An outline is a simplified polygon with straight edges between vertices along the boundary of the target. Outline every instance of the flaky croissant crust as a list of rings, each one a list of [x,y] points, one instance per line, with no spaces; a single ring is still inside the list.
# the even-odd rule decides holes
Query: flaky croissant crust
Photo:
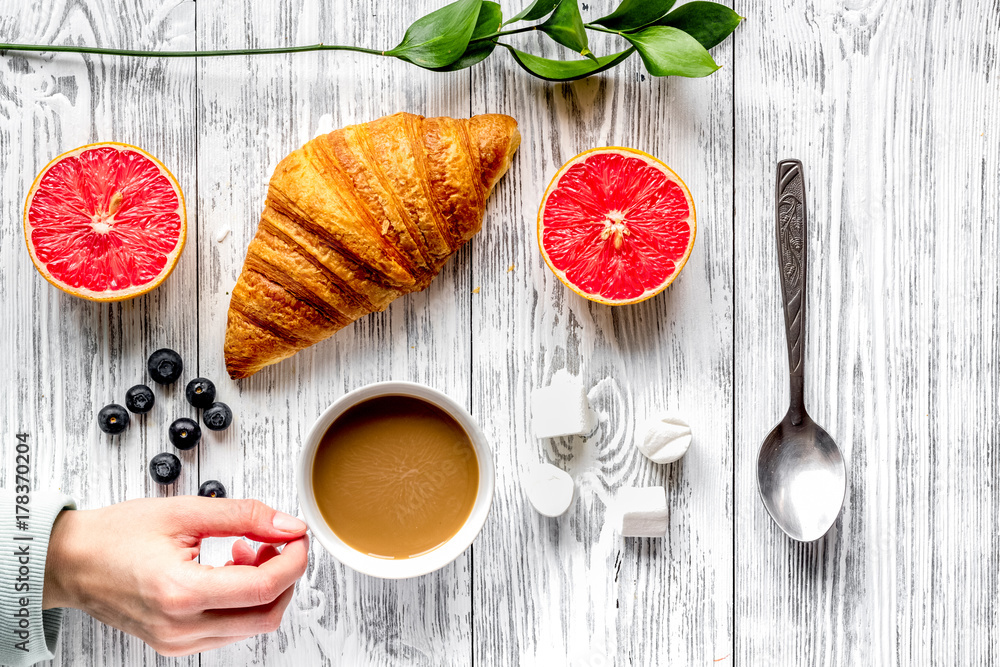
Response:
[[[509,167],[520,138],[514,119],[504,115],[480,115],[468,119],[432,118],[400,113],[367,123],[348,127],[314,139],[282,159],[271,178],[265,208],[230,301],[224,351],[230,377],[243,378],[327,337],[367,313],[384,310],[397,296],[426,288],[450,256],[480,230],[487,199],[496,183]]]

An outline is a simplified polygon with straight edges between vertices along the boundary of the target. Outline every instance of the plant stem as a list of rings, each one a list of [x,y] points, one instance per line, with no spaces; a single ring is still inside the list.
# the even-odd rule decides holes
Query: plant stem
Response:
[[[57,52],[143,57],[163,57],[167,58],[184,57],[206,57],[275,54],[317,51],[352,51],[375,55],[385,55],[384,51],[351,46],[319,44],[301,46],[249,49],[196,51],[162,51],[140,50],[64,45],[45,45],[0,43],[0,51]],[[496,39],[500,37],[535,30],[534,26],[504,31],[500,31],[470,40],[470,43]]]
[[[622,35],[622,31],[613,30],[602,27],[594,24],[589,23],[584,25],[587,29],[618,35]]]
[[[78,46],[17,44],[0,43],[0,51],[59,52],[144,57],[204,57],[273,54],[315,51],[352,51],[376,55],[385,55],[382,51],[360,47],[320,44],[301,46],[252,49],[200,51],[161,51],[139,50]]]
[[[470,40],[470,43],[475,42],[495,39],[504,36],[522,33],[537,30],[537,26],[530,26],[504,31],[499,31],[492,34],[476,38]]]

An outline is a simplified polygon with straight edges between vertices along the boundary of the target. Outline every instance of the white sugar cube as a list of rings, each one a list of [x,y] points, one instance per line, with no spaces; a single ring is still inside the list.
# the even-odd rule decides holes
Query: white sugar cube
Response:
[[[620,519],[620,532],[623,537],[665,537],[668,526],[668,515],[665,489],[661,486],[640,488],[636,487],[626,487],[621,489],[616,496],[616,504]]]
[[[572,375],[563,369],[554,374],[548,387],[538,388],[533,391],[531,397],[532,426],[535,437],[546,438],[583,434],[591,431],[592,413],[581,378]]]
[[[678,460],[687,452],[692,440],[692,432],[690,427],[686,422],[675,416],[666,415],[648,419],[636,432],[635,444],[641,453],[654,462],[662,464],[670,463]]]
[[[548,517],[556,517],[565,513],[569,508],[572,502],[574,494],[574,483],[572,477],[565,471],[549,463],[543,463],[535,466],[523,480],[525,492],[532,506],[541,514]]]

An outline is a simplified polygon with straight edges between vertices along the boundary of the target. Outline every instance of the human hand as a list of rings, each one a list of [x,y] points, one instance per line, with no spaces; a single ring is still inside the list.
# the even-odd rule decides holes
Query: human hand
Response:
[[[177,656],[197,653],[277,629],[294,590],[294,582],[305,572],[309,553],[305,523],[254,500],[216,499],[188,496],[170,498],[133,500],[95,510],[63,510],[53,526],[48,549],[43,592],[43,608],[68,607],[81,608],[96,619],[142,639],[163,656]],[[222,568],[197,563],[202,537],[243,536],[266,543],[256,552],[242,539],[233,544],[233,559]],[[288,543],[279,553],[276,545]]]

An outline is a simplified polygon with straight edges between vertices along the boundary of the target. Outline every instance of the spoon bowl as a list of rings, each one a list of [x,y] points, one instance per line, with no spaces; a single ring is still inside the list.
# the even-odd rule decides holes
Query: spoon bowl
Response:
[[[763,441],[758,456],[758,487],[763,504],[775,522],[788,536],[800,541],[812,541],[820,538],[831,528],[841,509],[846,493],[846,469],[842,454],[830,435],[806,415],[801,424],[793,425],[789,416],[776,425]]]
[[[790,405],[786,416],[765,438],[759,450],[757,467],[758,489],[764,506],[777,525],[792,538],[801,541],[812,541],[820,538],[832,527],[843,505],[847,489],[845,460],[832,437],[808,416],[804,402],[806,271],[807,266],[805,189],[802,163],[797,160],[785,160],[778,163],[776,185],[776,231],[789,369]]]

